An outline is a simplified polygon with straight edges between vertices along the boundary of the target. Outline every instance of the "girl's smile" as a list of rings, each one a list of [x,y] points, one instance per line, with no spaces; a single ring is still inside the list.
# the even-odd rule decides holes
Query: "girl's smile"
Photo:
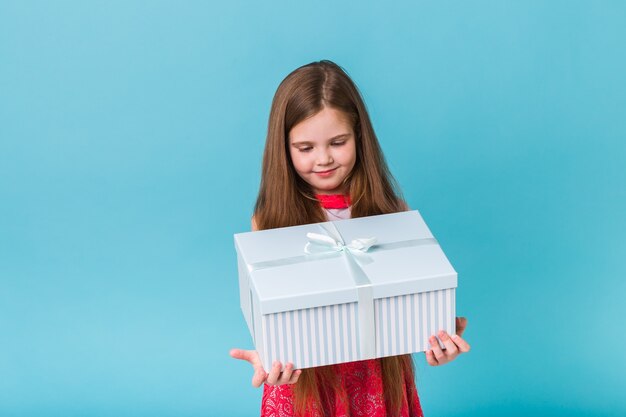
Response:
[[[319,176],[323,177],[327,177],[333,174],[336,170],[336,168],[332,168],[334,169],[323,171],[315,171],[315,173]]]
[[[321,111],[297,124],[289,131],[289,149],[292,162],[297,174],[312,187],[315,194],[330,194],[343,193],[346,186],[345,182],[354,167],[356,160],[356,148],[354,131],[346,116],[341,111],[325,106]]]

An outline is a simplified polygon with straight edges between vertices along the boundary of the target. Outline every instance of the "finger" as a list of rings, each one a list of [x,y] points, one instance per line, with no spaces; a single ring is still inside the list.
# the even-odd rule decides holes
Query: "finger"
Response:
[[[465,353],[469,352],[471,347],[470,346],[462,337],[458,335],[454,335],[453,337],[452,335],[452,339],[458,348],[460,352]]]
[[[464,317],[456,317],[456,334],[460,336],[462,336],[463,332],[464,332],[467,325],[467,319]]]
[[[446,348],[445,351],[445,355],[449,358],[454,358],[458,354],[458,350],[457,346],[446,331],[440,330],[438,335],[440,339]]]
[[[431,345],[432,351],[438,363],[440,364],[444,363],[446,358],[435,336],[430,336],[429,341]]]
[[[256,369],[252,379],[252,385],[257,388],[261,386],[267,379],[268,375],[262,368],[258,368]]]
[[[240,349],[231,349],[229,353],[231,357],[241,360],[245,360],[251,363],[252,363],[252,358],[251,351]]]
[[[282,367],[282,365],[279,361],[275,361],[273,364],[268,376],[266,380],[268,384],[273,385],[277,383],[280,376],[280,372]]]
[[[426,360],[429,365],[434,366],[438,366],[439,364],[436,359],[432,351],[433,350],[428,350],[425,352],[426,356]]]
[[[302,372],[302,370],[298,370],[294,371],[289,381],[288,380],[288,384],[295,384],[298,380],[298,379]]]
[[[287,384],[291,378],[293,370],[293,364],[288,362],[285,366],[285,367],[280,376],[278,383],[281,384]]]

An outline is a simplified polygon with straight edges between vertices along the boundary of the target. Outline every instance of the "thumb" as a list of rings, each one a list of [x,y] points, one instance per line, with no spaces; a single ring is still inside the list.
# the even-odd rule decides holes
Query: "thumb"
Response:
[[[247,351],[242,349],[238,349],[234,348],[236,349],[231,349],[229,353],[232,358],[240,360],[244,360],[249,362],[252,363],[252,359],[249,351]]]
[[[461,337],[464,332],[467,325],[467,319],[464,317],[457,317],[456,320],[456,334]]]

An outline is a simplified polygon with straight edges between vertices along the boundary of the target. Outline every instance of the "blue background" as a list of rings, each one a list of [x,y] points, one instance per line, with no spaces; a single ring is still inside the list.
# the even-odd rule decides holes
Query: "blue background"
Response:
[[[258,414],[261,391],[250,386],[250,367],[227,356],[231,347],[252,347],[240,310],[232,233],[247,231],[257,189],[269,107],[277,85],[293,68],[325,57],[343,65],[361,88],[389,163],[411,207],[420,210],[459,273],[458,312],[470,318],[466,335],[473,351],[450,365],[433,369],[417,354],[418,387],[426,416],[626,415],[624,335],[626,163],[626,4],[620,1],[460,1],[375,3],[323,1],[296,4],[290,1],[256,2],[1,1],[0,6],[0,416],[246,416]]]

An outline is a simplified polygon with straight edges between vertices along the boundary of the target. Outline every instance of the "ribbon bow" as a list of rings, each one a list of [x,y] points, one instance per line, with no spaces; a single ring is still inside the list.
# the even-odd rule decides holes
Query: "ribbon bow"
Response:
[[[355,255],[365,254],[377,241],[376,237],[354,239],[350,244],[346,245],[341,241],[326,235],[311,232],[306,235],[309,241],[305,246],[305,252],[311,254],[331,251],[335,251],[339,252],[344,251],[349,251]]]

